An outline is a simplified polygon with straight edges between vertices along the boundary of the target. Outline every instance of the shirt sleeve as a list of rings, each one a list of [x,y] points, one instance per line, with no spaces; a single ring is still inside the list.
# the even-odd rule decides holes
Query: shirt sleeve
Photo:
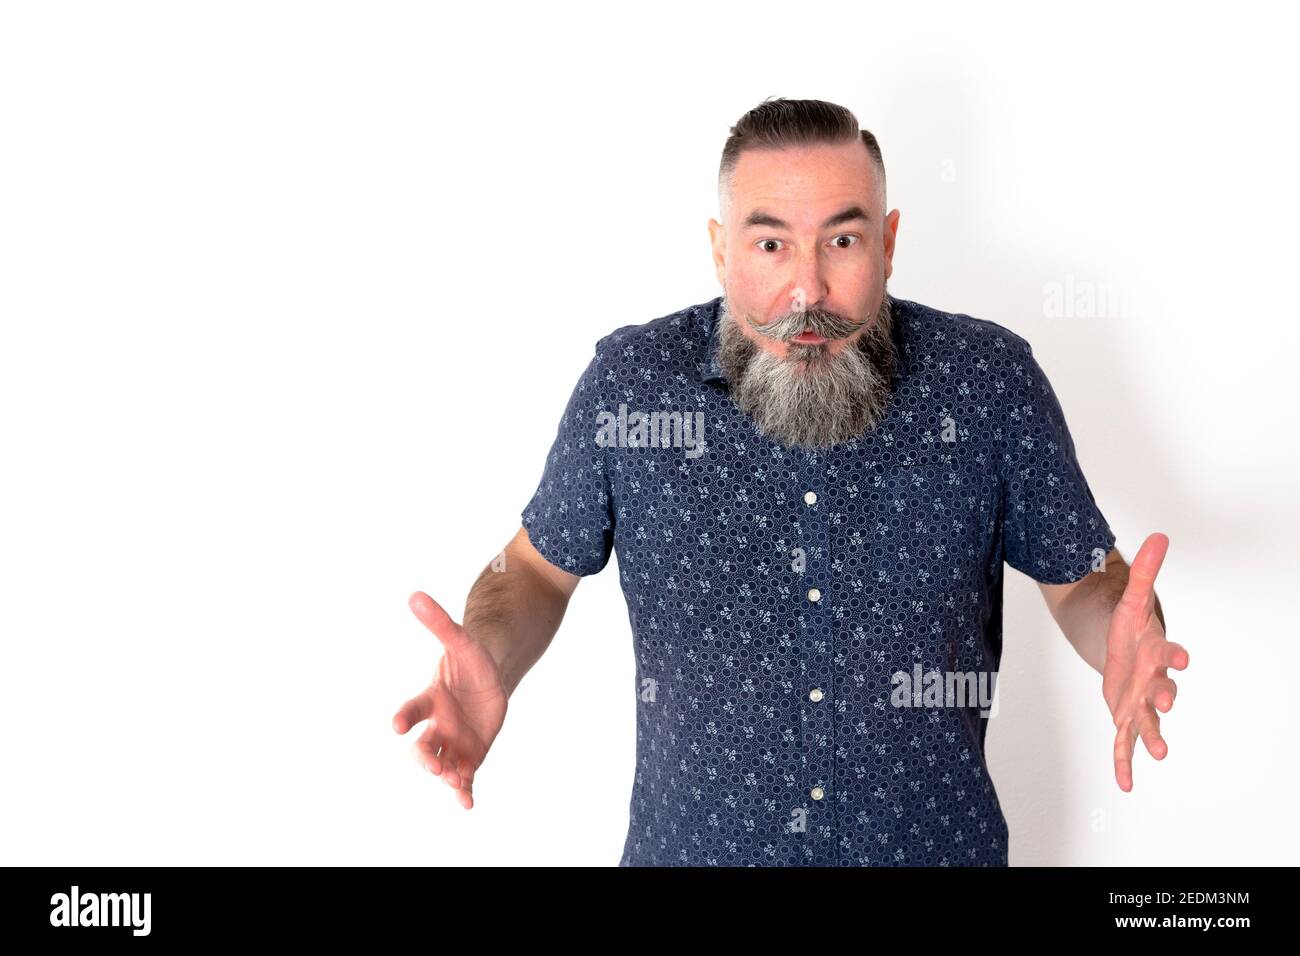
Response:
[[[598,414],[607,407],[600,396],[604,366],[599,348],[580,377],[567,404],[534,495],[522,511],[522,523],[533,546],[548,562],[565,571],[580,577],[596,573],[605,567],[613,548],[614,514],[605,447],[597,442]]]
[[[1076,456],[1075,448],[1056,394],[1026,341],[1019,339],[1002,466],[1004,559],[1008,564],[1037,581],[1048,585],[1074,582],[1101,567],[1117,539],[1096,502]]]

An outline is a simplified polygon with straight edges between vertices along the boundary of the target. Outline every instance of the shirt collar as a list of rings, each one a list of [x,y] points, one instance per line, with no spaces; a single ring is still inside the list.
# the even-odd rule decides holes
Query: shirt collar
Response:
[[[713,382],[726,383],[727,379],[718,361],[718,356],[720,341],[720,318],[722,298],[721,294],[709,302],[701,309],[699,314],[707,339],[707,345],[703,356],[696,366],[698,380],[706,383]]]

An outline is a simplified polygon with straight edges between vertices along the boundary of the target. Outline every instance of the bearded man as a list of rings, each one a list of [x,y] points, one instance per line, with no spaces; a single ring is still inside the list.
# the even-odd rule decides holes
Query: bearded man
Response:
[[[1079,654],[1102,675],[1103,697],[1117,728],[1113,757],[1118,787],[1131,789],[1133,746],[1139,734],[1155,759],[1166,755],[1156,710],[1168,711],[1176,689],[1166,669],[1186,667],[1187,652],[1167,640],[1153,583],[1169,540],[1150,534],[1129,568],[1083,474],[1058,400],[1025,339],[992,321],[946,312],[888,293],[900,213],[889,211],[880,146],[847,109],[822,100],[774,100],[759,104],[730,129],[718,171],[720,218],[707,223],[721,295],[604,336],[573,392],[518,533],[474,583],[461,626],[423,591],[411,596],[411,609],[440,640],[444,654],[433,682],[393,717],[399,734],[428,719],[415,751],[470,809],[476,773],[503,723],[509,696],[549,644],[581,577],[599,572],[616,551],[635,649],[636,766],[621,865],[1008,865],[1009,833],[983,751],[1001,650],[1003,564],[1035,578],[1056,621]]]

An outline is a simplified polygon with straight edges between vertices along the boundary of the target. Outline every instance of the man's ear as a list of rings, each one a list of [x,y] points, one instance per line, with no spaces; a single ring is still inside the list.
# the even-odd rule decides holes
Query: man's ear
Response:
[[[719,284],[725,288],[726,233],[723,225],[716,220],[711,218],[708,222],[708,228],[710,237],[711,251]]]
[[[883,239],[884,243],[885,277],[887,279],[892,275],[892,260],[894,252],[900,215],[899,209],[894,209],[886,218],[884,225],[884,232]]]

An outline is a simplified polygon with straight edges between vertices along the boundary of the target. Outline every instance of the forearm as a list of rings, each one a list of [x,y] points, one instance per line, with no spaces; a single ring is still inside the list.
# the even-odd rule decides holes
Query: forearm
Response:
[[[1054,617],[1066,637],[1081,657],[1099,673],[1103,673],[1106,659],[1108,633],[1112,614],[1124,592],[1129,576],[1128,566],[1121,560],[1106,565],[1105,570],[1092,573],[1064,598],[1054,612]],[[1155,612],[1163,627],[1164,619],[1157,595],[1155,601]]]
[[[526,561],[513,555],[507,550],[484,569],[469,592],[462,621],[468,634],[488,651],[497,663],[507,695],[512,695],[524,675],[543,654],[557,630],[567,607],[568,597],[529,566]]]

